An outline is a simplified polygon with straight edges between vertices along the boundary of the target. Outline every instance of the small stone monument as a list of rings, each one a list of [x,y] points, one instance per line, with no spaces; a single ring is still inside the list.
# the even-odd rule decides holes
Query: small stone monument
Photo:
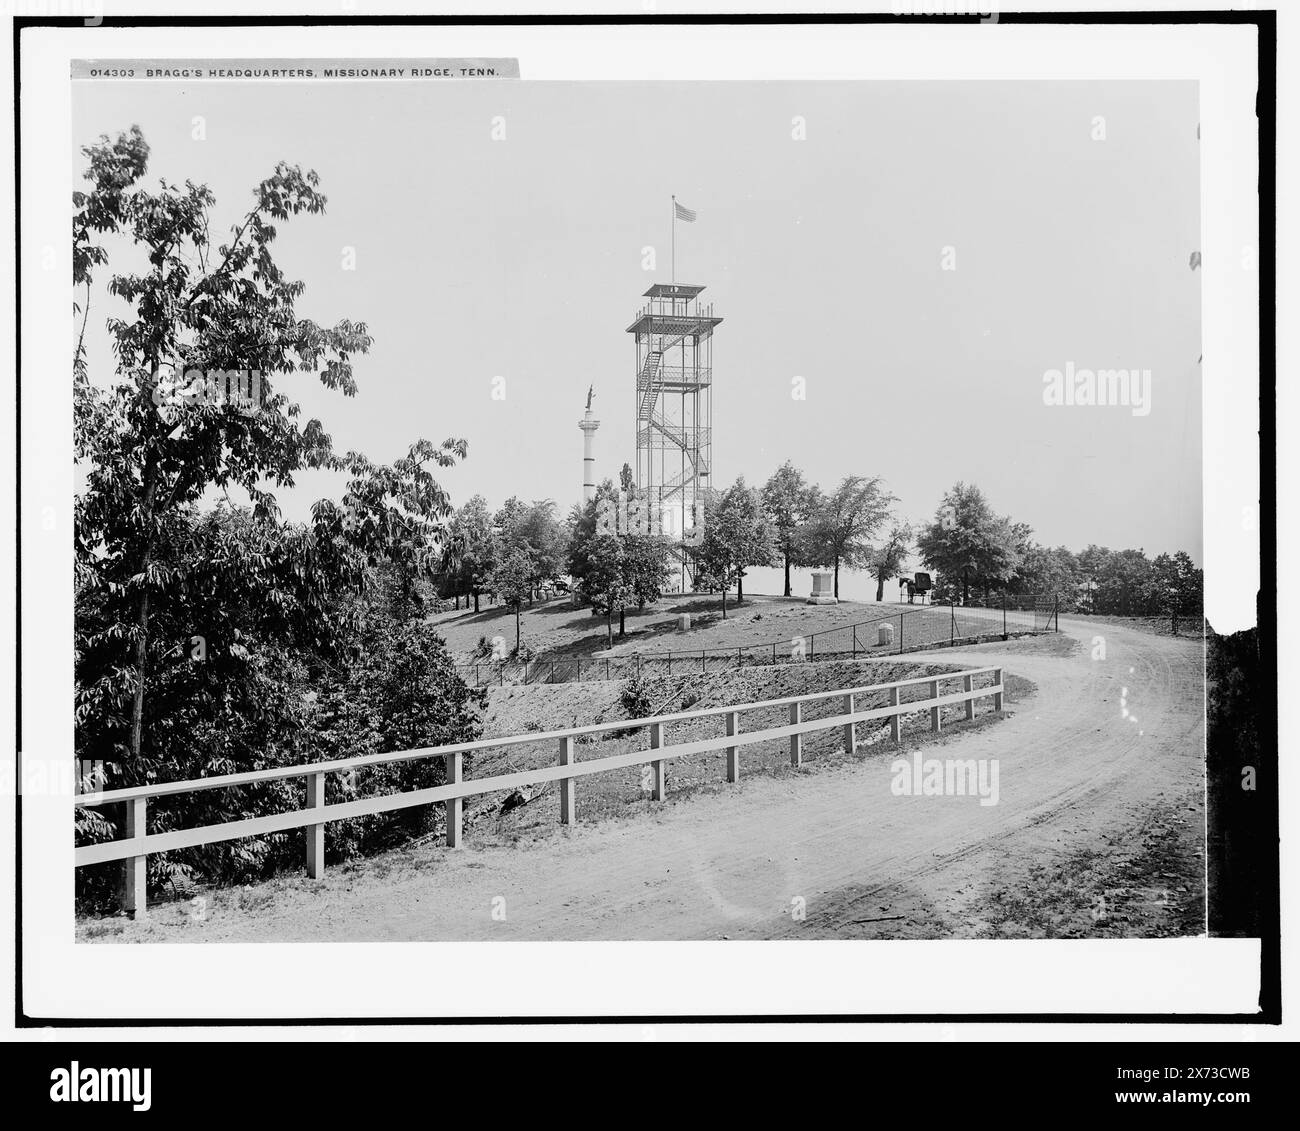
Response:
[[[881,623],[878,627],[878,645],[886,646],[893,644],[894,635],[894,631],[892,623]]]
[[[689,613],[680,613],[677,618],[677,626],[676,631],[681,632],[689,632],[691,627],[691,619]]]
[[[805,603],[812,604],[838,604],[838,600],[833,594],[833,574],[828,571],[814,571],[812,575],[813,583],[813,591]]]

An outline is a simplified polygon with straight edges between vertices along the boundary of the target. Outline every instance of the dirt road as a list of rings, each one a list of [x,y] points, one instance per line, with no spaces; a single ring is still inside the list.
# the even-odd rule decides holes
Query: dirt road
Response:
[[[892,790],[894,751],[882,749],[862,762],[746,781],[715,794],[668,802],[643,815],[546,832],[516,845],[467,843],[456,853],[432,845],[404,854],[400,865],[366,862],[354,869],[332,869],[323,882],[289,879],[270,890],[215,898],[201,921],[170,928],[163,907],[152,925],[128,924],[120,937],[165,941],[296,941],[950,937],[1085,933],[1103,928],[1110,934],[1199,933],[1203,860],[1203,663],[1201,643],[1061,619],[1062,635],[935,654],[944,661],[983,665],[998,660],[1039,687],[1004,719],[916,747],[924,757],[998,760],[998,801],[988,806],[971,796],[896,796]]]

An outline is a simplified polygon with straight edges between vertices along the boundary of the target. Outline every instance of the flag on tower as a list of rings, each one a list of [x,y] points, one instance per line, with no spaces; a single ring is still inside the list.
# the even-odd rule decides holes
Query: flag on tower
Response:
[[[675,211],[675,218],[688,222],[695,222],[697,217],[696,211],[686,208],[674,199]]]

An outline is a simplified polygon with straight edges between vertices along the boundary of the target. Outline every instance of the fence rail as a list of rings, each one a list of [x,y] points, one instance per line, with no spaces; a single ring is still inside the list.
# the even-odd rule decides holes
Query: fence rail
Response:
[[[1053,595],[1016,596],[988,605],[927,605],[798,636],[727,648],[680,649],[591,657],[546,655],[529,660],[482,661],[458,666],[466,682],[476,687],[511,684],[555,684],[591,680],[705,674],[752,665],[877,657],[1059,630],[1057,598]],[[881,627],[889,626],[889,641],[882,642]]]
[[[78,806],[126,805],[124,838],[75,848],[76,868],[124,860],[124,908],[140,915],[146,908],[147,855],[301,828],[306,828],[306,871],[311,878],[320,878],[325,871],[324,832],[327,823],[440,802],[446,806],[446,839],[450,848],[461,845],[463,798],[560,781],[560,822],[570,825],[576,815],[575,779],[631,766],[651,765],[654,801],[665,800],[667,762],[690,754],[725,751],[726,781],[740,780],[739,748],[771,740],[788,740],[791,765],[801,765],[804,734],[841,727],[847,752],[856,750],[855,724],[890,719],[892,741],[899,742],[902,715],[929,710],[931,730],[940,731],[942,707],[965,703],[965,718],[974,719],[976,700],[992,696],[994,712],[1003,710],[1002,668],[983,667],[889,682],[725,706],[428,748],[84,794],[77,798]],[[301,776],[307,780],[307,807],[273,815],[148,835],[146,826],[148,799],[169,794],[243,786]],[[325,777],[331,773],[345,773],[363,766],[438,757],[447,760],[446,785],[325,805]],[[559,746],[556,765],[471,780],[463,778],[463,754],[549,741]],[[649,748],[580,762],[575,760],[576,738],[618,730],[649,730]],[[666,745],[668,726],[724,716],[726,734]],[[742,732],[741,715],[775,707],[789,707],[789,724]],[[806,704],[841,699],[842,713],[813,719],[803,717]],[[926,699],[902,701],[901,690],[928,684]],[[862,709],[855,700],[884,692],[887,704]],[[940,694],[940,683],[961,680],[961,689]],[[975,679],[992,676],[988,686],[974,687]]]

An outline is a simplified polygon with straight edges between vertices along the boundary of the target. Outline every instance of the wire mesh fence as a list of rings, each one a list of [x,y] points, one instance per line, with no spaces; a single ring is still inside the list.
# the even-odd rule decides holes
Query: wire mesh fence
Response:
[[[608,656],[546,655],[528,660],[482,661],[461,666],[463,678],[474,687],[514,684],[554,684],[585,681],[711,674],[744,666],[795,663],[832,659],[870,658],[1058,630],[1058,604],[1054,594],[1038,595],[1011,595],[988,604],[946,604],[912,607],[841,626],[786,638],[723,648],[679,649]]]

